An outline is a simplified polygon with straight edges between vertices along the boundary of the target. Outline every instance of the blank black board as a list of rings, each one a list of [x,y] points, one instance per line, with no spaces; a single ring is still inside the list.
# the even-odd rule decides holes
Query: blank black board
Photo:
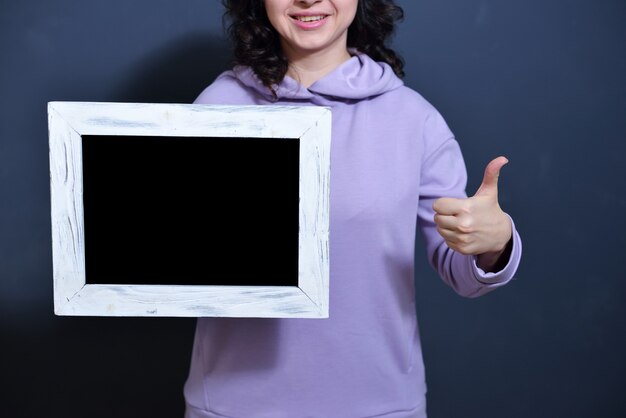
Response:
[[[298,286],[299,160],[299,139],[272,138],[160,137],[125,136],[84,136],[82,138],[86,284],[242,285],[247,286]]]

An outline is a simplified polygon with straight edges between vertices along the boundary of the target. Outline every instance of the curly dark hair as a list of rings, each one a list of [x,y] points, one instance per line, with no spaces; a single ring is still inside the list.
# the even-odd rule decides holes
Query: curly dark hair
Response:
[[[274,92],[274,86],[282,81],[288,69],[288,62],[282,51],[279,35],[270,22],[266,13],[263,0],[221,0],[225,8],[224,18],[230,22],[227,31],[234,45],[234,64],[250,66],[264,85]],[[376,61],[387,62],[399,77],[404,77],[402,58],[386,44],[394,32],[396,22],[402,20],[404,16],[402,8],[396,5],[393,0],[358,0],[356,15],[348,30],[348,46],[366,54]]]

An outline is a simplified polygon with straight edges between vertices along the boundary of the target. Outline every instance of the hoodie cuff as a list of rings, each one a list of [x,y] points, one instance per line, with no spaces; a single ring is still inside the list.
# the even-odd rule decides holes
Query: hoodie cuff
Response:
[[[502,285],[512,280],[521,260],[522,246],[521,238],[511,217],[507,214],[511,220],[512,232],[512,246],[508,261],[504,268],[497,272],[486,272],[477,265],[477,257],[473,256],[469,257],[470,267],[474,274],[475,279],[482,284],[493,285]]]

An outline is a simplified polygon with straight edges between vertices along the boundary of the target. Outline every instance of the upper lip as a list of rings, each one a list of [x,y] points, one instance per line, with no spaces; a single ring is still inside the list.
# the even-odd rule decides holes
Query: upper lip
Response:
[[[302,12],[290,13],[289,16],[294,17],[299,17],[318,16],[327,16],[331,15],[329,13],[319,12],[312,12],[306,11],[308,12]]]

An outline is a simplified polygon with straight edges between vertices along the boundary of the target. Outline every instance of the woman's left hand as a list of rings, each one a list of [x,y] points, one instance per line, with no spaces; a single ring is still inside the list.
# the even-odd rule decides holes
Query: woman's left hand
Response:
[[[475,195],[466,199],[448,198],[440,198],[434,202],[433,207],[436,213],[434,217],[438,232],[444,239],[450,248],[460,253],[468,255],[477,255],[477,265],[485,271],[494,271],[501,262],[501,258],[508,248],[512,235],[512,227],[510,219],[501,209],[498,202],[498,179],[501,168],[509,161],[504,157],[500,156],[492,161],[486,166],[482,183]]]

